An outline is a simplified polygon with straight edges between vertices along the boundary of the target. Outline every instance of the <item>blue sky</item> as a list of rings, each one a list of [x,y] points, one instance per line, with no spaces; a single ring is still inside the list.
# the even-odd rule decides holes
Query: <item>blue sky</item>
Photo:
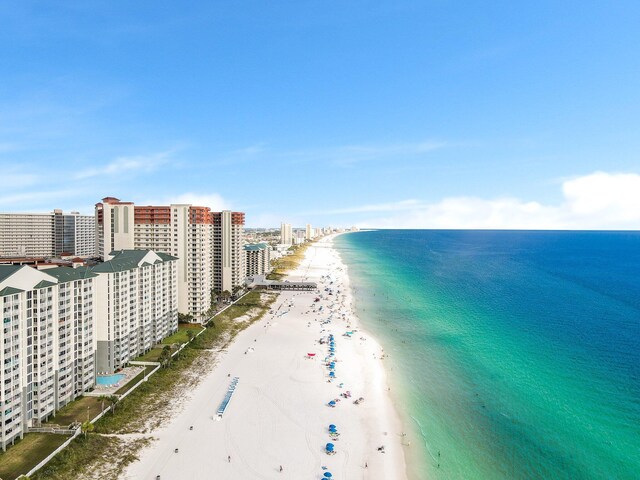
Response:
[[[107,194],[142,204],[181,201],[246,211],[248,226],[276,226],[280,222],[391,227],[550,228],[639,228],[640,216],[640,4],[636,1],[491,2],[419,1],[338,1],[136,2],[112,1],[4,2],[0,4],[0,158],[1,173],[0,211],[48,211],[54,208],[92,212],[94,203]]]

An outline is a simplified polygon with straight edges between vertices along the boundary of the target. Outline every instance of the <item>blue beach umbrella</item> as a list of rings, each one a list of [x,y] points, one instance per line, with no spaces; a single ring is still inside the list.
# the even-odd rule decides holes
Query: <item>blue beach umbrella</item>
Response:
[[[333,451],[334,447],[334,444],[330,443],[327,443],[326,446],[326,450],[329,451]]]
[[[332,474],[329,472],[325,472],[324,475],[325,478],[332,478]]]
[[[332,428],[337,428],[336,425],[332,424],[330,424],[329,426],[330,430]]]
[[[335,406],[336,402],[332,400],[333,401],[328,402],[328,404],[333,406],[334,404]]]

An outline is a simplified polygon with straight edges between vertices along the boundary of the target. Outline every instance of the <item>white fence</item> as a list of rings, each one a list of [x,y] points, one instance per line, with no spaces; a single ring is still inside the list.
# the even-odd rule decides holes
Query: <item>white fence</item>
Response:
[[[77,436],[81,434],[81,430],[79,427],[76,431],[66,430],[73,435],[59,447],[29,471],[26,475],[27,478],[32,475],[47,464],[51,459],[70,444]],[[155,365],[155,368],[149,373],[144,375],[143,379],[139,381],[132,387],[119,397],[119,401],[123,399],[136,389],[160,368],[161,364],[157,362],[130,361],[132,365],[148,366]],[[90,421],[95,423],[114,407],[110,405]],[[33,432],[38,431],[45,431],[51,433],[62,433],[58,428],[55,432],[51,432],[54,428],[43,427],[36,429],[29,429]],[[220,311],[215,314],[211,319],[221,313],[244,297],[248,292],[247,292]],[[184,342],[180,347],[172,356],[176,355],[186,347],[189,342]],[[201,331],[196,334],[194,338],[200,336],[206,330],[205,326]],[[26,477],[21,475],[18,479]]]
[[[81,429],[79,427],[71,437],[67,440],[48,456],[39,463],[29,471],[26,475],[27,478],[32,475],[47,464],[52,458],[65,448],[81,433]],[[21,475],[18,479],[26,477],[25,475]]]

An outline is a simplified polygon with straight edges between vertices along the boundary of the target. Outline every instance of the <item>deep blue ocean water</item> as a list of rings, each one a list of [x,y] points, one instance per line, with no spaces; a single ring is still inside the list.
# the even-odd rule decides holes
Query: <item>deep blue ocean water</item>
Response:
[[[379,338],[388,354],[394,395],[409,430],[410,478],[462,479],[640,479],[640,232],[539,232],[390,230],[354,233],[338,237],[336,245],[349,269],[359,315],[366,327]]]

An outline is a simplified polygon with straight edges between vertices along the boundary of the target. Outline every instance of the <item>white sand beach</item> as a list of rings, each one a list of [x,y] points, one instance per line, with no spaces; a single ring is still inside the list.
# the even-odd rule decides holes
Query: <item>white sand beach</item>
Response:
[[[327,471],[336,479],[405,479],[406,475],[400,419],[390,399],[381,357],[381,348],[370,335],[361,330],[353,313],[347,275],[336,251],[331,248],[332,238],[328,237],[311,246],[302,265],[289,276],[290,280],[317,281],[320,293],[284,292],[279,295],[271,313],[241,333],[221,357],[205,379],[185,398],[175,399],[184,406],[164,427],[151,433],[157,439],[140,452],[140,459],[128,468],[125,477],[132,480],[155,479],[159,475],[162,480],[191,479],[321,479]],[[328,343],[320,344],[318,340],[329,341],[329,333],[335,337],[335,379],[331,381],[325,359],[330,351]],[[223,416],[218,420],[216,413],[234,376],[240,379]],[[334,443],[335,454],[329,456],[325,451],[326,443]],[[336,425],[339,436],[331,438],[329,424]],[[328,406],[328,401],[337,400],[335,408]],[[365,399],[358,404],[353,402],[360,397]],[[344,336],[347,331],[354,332],[350,337]],[[307,358],[307,353],[315,353],[315,357]]]

